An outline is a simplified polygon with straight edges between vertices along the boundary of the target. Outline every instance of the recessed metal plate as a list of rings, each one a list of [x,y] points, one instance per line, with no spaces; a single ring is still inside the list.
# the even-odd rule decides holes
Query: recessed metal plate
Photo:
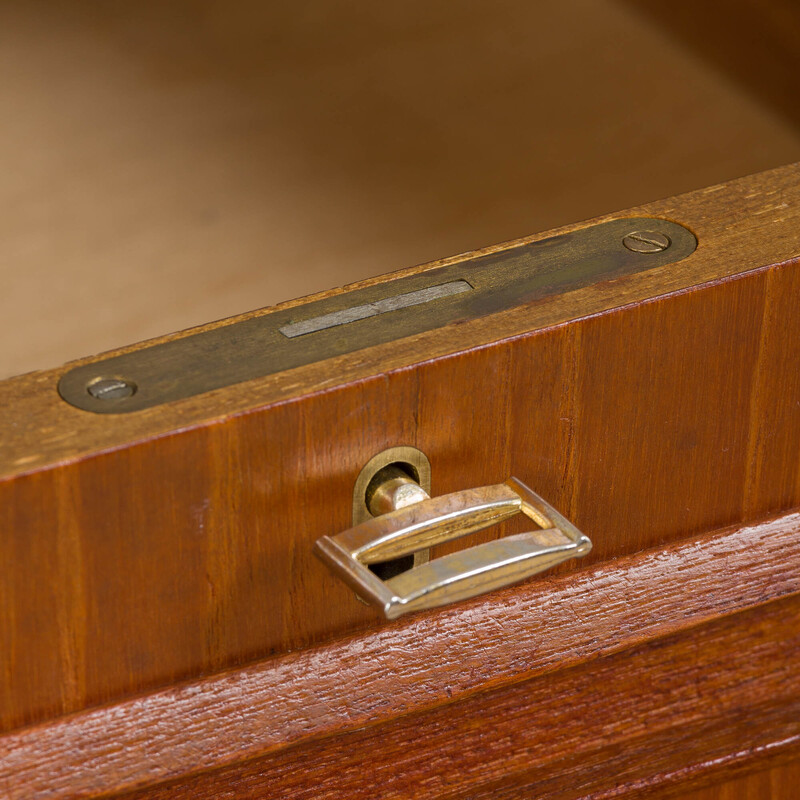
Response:
[[[61,377],[58,389],[64,400],[81,409],[97,413],[128,413],[327,359],[451,324],[481,317],[597,283],[676,262],[691,254],[698,245],[693,234],[681,225],[665,220],[646,218],[619,219],[522,246],[282,310],[76,367]],[[625,237],[635,231],[656,232],[667,236],[671,245],[661,252],[635,253],[622,244]],[[115,380],[134,388],[133,393],[88,391],[103,381]]]

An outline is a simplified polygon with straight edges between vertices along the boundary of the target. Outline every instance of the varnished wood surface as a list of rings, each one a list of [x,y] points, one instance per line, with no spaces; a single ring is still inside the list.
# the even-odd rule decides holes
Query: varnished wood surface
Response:
[[[483,800],[571,800],[599,797],[679,796],[695,784],[800,757],[800,674],[793,666],[798,656],[797,617],[800,605],[792,599],[700,627],[689,637],[676,636],[549,676],[478,695],[474,699],[301,745],[269,757],[125,795],[132,800],[233,797],[239,800],[256,800],[266,794],[301,800],[332,800],[373,797],[377,786],[384,798],[416,800],[422,788],[428,798]]]
[[[682,221],[698,233],[701,248],[683,264],[231,389],[122,420],[103,420],[67,408],[53,393],[61,369],[0,383],[0,744],[0,785],[14,798],[123,792],[128,797],[284,797],[679,797],[697,788],[703,800],[795,789],[789,760],[800,756],[796,516],[681,543],[687,535],[799,505],[800,330],[797,323],[800,169],[787,168],[636,209]],[[527,10],[519,3],[465,6],[457,17],[435,4],[371,11],[315,7],[300,20],[291,10],[265,21],[278,38],[264,48],[256,10],[211,4],[59,7],[40,2],[4,5],[0,137],[3,296],[0,374],[329,286],[797,158],[796,111],[762,106],[757,82],[767,75],[771,101],[779,108],[784,77],[764,62],[792,63],[790,8],[775,0],[761,30],[780,31],[779,47],[749,48],[758,65],[736,86],[622,4],[584,1]],[[348,526],[354,475],[377,449],[413,443],[432,457],[434,494],[520,475],[594,537],[593,558],[553,577],[386,627],[309,556],[314,538]],[[290,649],[295,651],[199,681],[198,677]],[[134,696],[190,677],[194,683]]]
[[[800,785],[800,760],[785,764],[693,791],[682,790],[674,795],[682,800],[790,800],[797,796]]]
[[[661,216],[686,224],[699,238],[698,248],[691,256],[676,264],[581,289],[484,318],[426,333],[232,387],[127,416],[102,419],[61,402],[54,388],[67,367],[30,374],[0,382],[0,400],[6,415],[0,447],[0,478],[22,474],[65,460],[79,458],[203,422],[222,420],[227,416],[337,387],[416,364],[421,358],[432,359],[629,305],[786,261],[800,256],[800,165],[793,165],[676,197],[435,262],[355,284],[368,285],[529,242],[605,220],[629,216]],[[195,329],[200,330],[271,311],[266,309]],[[191,333],[187,331],[152,341],[162,341]],[[122,353],[145,343],[112,351]],[[343,290],[339,289],[313,296],[326,296]],[[282,309],[303,301],[284,303]]]
[[[0,378],[20,373],[403,267],[705,186],[800,159],[798,126],[765,107],[762,98],[783,92],[784,105],[793,108],[793,61],[765,73],[757,68],[798,39],[788,24],[775,25],[779,38],[761,43],[761,4],[740,15],[710,7],[707,24],[694,25],[706,48],[723,28],[745,70],[735,83],[708,66],[665,26],[614,0],[463,2],[416,0],[392,4],[357,2],[256,3],[250,0],[223,7],[210,0],[122,3],[9,0],[0,6],[0,108],[0,242]],[[689,3],[693,22],[702,10]]]
[[[800,750],[800,675],[795,668],[800,651],[796,596],[800,591],[800,512],[755,525],[718,531],[687,542],[610,562],[579,574],[546,579],[323,647],[280,657],[251,667],[0,737],[0,786],[8,800],[63,799],[182,779],[180,788],[170,784],[152,797],[217,797],[223,790],[242,797],[361,797],[368,789],[374,769],[386,776],[380,797],[416,797],[421,781],[428,797],[473,796],[517,797],[521,786],[535,778],[538,796],[581,797],[590,785],[596,790],[646,780],[661,788],[722,767],[707,763],[717,751],[744,770],[784,752]],[[566,782],[558,758],[571,762],[576,778]],[[729,753],[722,749],[746,732],[747,739]]]
[[[8,565],[0,583],[0,725],[8,729],[382,623],[311,555],[314,539],[349,527],[353,486],[360,469],[378,450],[402,444],[416,445],[432,460],[434,495],[498,482],[513,474],[529,484],[594,540],[594,552],[571,570],[800,504],[800,478],[796,443],[800,437],[800,321],[794,311],[800,278],[790,258],[800,251],[798,170],[787,169],[659,204],[648,211],[676,217],[697,231],[701,246],[686,261],[648,275],[596,287],[447,330],[329,362],[308,371],[305,383],[294,373],[117,420],[84,413],[68,406],[42,388],[54,373],[5,383],[10,435],[42,465],[56,453],[94,451],[93,455],[7,478],[0,486],[0,563]],[[232,414],[212,424],[192,424],[224,411]],[[268,404],[282,393],[296,396],[293,402]],[[234,397],[251,412],[235,415]],[[411,370],[393,368],[425,359]]]

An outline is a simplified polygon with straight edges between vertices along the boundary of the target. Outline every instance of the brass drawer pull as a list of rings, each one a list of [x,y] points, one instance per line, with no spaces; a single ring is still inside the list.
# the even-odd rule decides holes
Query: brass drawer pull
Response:
[[[571,558],[585,555],[592,547],[591,541],[545,501],[513,476],[504,483],[462,491],[429,499],[378,516],[332,537],[322,536],[315,544],[315,553],[366,601],[382,609],[388,619],[394,619],[404,613],[437,607],[493,590],[527,578]],[[523,513],[540,526],[540,530],[510,536],[434,559],[384,581],[372,572],[366,565],[400,557],[480,530],[518,514]]]

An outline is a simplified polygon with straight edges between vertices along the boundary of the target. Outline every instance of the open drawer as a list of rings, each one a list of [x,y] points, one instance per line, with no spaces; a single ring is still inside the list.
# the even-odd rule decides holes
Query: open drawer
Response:
[[[95,218],[70,256],[87,270],[141,268],[103,324],[66,304],[57,338],[45,322],[7,365],[72,356],[82,340],[102,347],[270,301],[278,305],[0,382],[0,793],[9,797],[488,797],[689,796],[692,791],[753,793],[764,779],[777,797],[792,798],[800,736],[800,515],[800,314],[800,166],[738,175],[800,157],[792,109],[768,93],[757,99],[720,48],[713,68],[678,37],[683,19],[631,4],[587,3],[532,12],[517,5],[444,9],[319,6],[307,14],[197,6],[116,11],[6,10],[21,37],[86,45],[72,80],[90,65],[138,64],[125,107],[152,111],[116,129],[107,108],[88,109],[110,125],[98,140],[60,138],[46,154],[54,163],[85,146]],[[81,202],[66,166],[47,171],[65,215],[50,228],[56,243]],[[31,208],[21,201],[15,252],[44,266],[55,254],[24,247]],[[433,497],[402,508],[380,474],[394,464],[393,480]],[[145,216],[120,216],[109,163],[127,172],[127,200]],[[117,158],[146,132],[160,113],[169,122],[135,160]],[[778,34],[759,75],[796,58]],[[462,249],[472,252],[377,277],[380,270]],[[121,76],[108,68],[88,90],[103,93]],[[83,281],[84,300],[107,295],[108,285]],[[173,271],[150,272],[182,241]],[[364,88],[344,122],[343,92]],[[797,17],[776,3],[777,33]],[[591,74],[578,103],[562,98]],[[737,35],[755,29],[745,8]],[[64,113],[50,96],[42,115]]]
[[[381,274],[719,183],[800,160],[800,72],[798,12],[792,0],[739,0],[722,11],[714,4],[641,0],[566,0],[556,3],[436,3],[310,2],[301,9],[280,3],[146,2],[132,4],[35,2],[5,4],[0,13],[4,33],[0,131],[0,238],[3,243],[0,378],[19,374]]]

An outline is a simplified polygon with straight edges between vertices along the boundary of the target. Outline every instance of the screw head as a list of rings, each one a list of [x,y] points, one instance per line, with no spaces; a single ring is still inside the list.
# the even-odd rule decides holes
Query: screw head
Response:
[[[92,397],[102,400],[114,400],[126,398],[131,396],[135,393],[137,388],[135,383],[123,379],[113,378],[101,378],[91,382],[87,387],[87,391]]]
[[[637,231],[629,234],[623,239],[623,243],[626,248],[634,252],[646,254],[651,254],[661,252],[667,249],[671,244],[671,240],[665,235],[661,233],[652,231]]]

